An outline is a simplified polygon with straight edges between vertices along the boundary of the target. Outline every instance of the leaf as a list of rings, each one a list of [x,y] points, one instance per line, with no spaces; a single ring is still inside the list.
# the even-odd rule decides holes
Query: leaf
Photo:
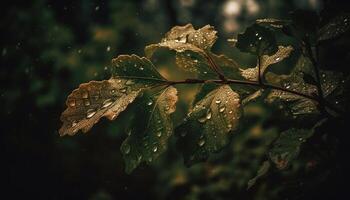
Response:
[[[139,56],[135,55],[121,55],[112,60],[112,78],[119,78],[132,79],[138,82],[147,82],[145,83],[152,81],[164,82],[165,80],[159,73],[151,61],[144,57],[140,58]]]
[[[205,77],[207,73],[213,74],[211,67],[208,63],[208,53],[213,45],[217,39],[216,32],[213,26],[207,25],[197,30],[195,30],[192,24],[188,24],[184,26],[176,26],[171,29],[165,36],[160,43],[156,44],[152,44],[145,47],[145,53],[148,58],[152,57],[155,51],[160,48],[166,48],[176,51],[176,62],[179,67],[187,71],[194,72],[201,74]]]
[[[255,185],[256,181],[267,173],[270,168],[270,162],[268,161],[264,161],[262,165],[260,167],[258,171],[256,176],[248,181],[247,188],[248,189],[249,189],[253,186]]]
[[[171,86],[155,94],[148,93],[136,101],[137,106],[137,112],[132,122],[132,128],[128,134],[128,136],[122,144],[121,149],[126,166],[125,171],[130,174],[137,166],[143,162],[150,163],[160,156],[167,148],[167,143],[170,137],[173,133],[173,125],[170,116],[175,110],[175,105],[178,99],[177,94],[177,90]]]
[[[313,72],[312,65],[309,59],[301,55],[293,71],[288,75],[277,75],[270,72],[266,74],[266,79],[269,83],[283,87],[287,89],[311,96],[317,95],[317,88],[314,84],[310,84],[304,81],[304,76],[306,73],[311,75]],[[283,91],[279,90],[272,90],[268,96],[266,100],[269,103],[275,102],[279,103],[280,102],[287,106],[292,114],[295,116],[298,116],[308,114],[319,114],[318,103],[315,101],[298,95]],[[321,71],[321,87],[323,91],[325,99],[330,97],[329,96],[337,87],[343,79],[341,74],[334,72],[325,71]]]
[[[289,166],[291,161],[295,159],[298,155],[300,151],[301,146],[308,138],[312,136],[313,132],[313,130],[291,128],[287,130],[282,132],[279,137],[274,143],[272,149],[268,152],[269,157],[274,164],[275,164],[278,169],[284,169]]]
[[[66,104],[68,108],[62,113],[61,118],[63,124],[59,131],[60,135],[73,135],[80,130],[86,132],[103,117],[113,120],[123,111],[125,110],[128,105],[134,101],[141,91],[164,83],[165,79],[157,72],[151,62],[145,58],[141,58],[135,55],[130,56],[120,56],[113,60],[114,73],[111,79],[102,81],[90,81],[92,82],[82,84],[68,96]],[[143,70],[139,70],[142,66]]]
[[[186,71],[193,72],[197,73],[197,77],[204,78],[208,78],[217,77],[217,75],[211,68],[208,58],[201,53],[200,53],[193,51],[186,50],[186,51],[180,53],[176,53],[176,63],[178,67]]]
[[[348,13],[343,13],[339,15],[330,20],[328,23],[318,30],[318,41],[322,41],[326,40],[333,39],[340,36],[344,33],[350,30],[350,14]]]
[[[176,128],[176,134],[180,137],[178,143],[183,152],[185,162],[189,165],[207,159],[210,153],[218,152],[219,151],[230,142],[231,134],[233,131],[237,129],[239,120],[241,116],[240,96],[235,92],[228,85],[224,85],[208,93],[203,99],[197,102],[192,111],[188,115],[188,116],[180,126]]]
[[[280,62],[286,58],[290,55],[293,49],[293,47],[291,46],[279,46],[278,49],[278,51],[274,54],[270,56],[268,55],[264,55],[260,57],[260,61],[261,75],[263,76],[270,65]],[[240,70],[241,75],[247,80],[256,81],[258,80],[258,68],[259,62],[256,67],[253,68],[241,69]]]
[[[253,24],[253,25],[247,28],[243,34],[239,34],[237,39],[238,39],[236,46],[240,51],[260,56],[263,55],[272,55],[278,50],[275,37],[273,31],[265,27],[261,26],[257,24]]]
[[[305,82],[305,83],[313,85],[317,85],[317,82],[313,76],[309,74],[305,73],[303,75],[303,79]]]

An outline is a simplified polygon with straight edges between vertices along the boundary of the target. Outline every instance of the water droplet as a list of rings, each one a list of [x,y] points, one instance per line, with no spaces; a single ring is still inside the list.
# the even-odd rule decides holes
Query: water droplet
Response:
[[[225,111],[225,107],[220,107],[219,110],[220,114],[221,113]]]
[[[106,50],[108,53],[111,49],[111,47],[109,46],[107,46]]]
[[[162,136],[162,132],[160,131],[156,133],[157,137],[161,137]]]
[[[144,70],[144,68],[142,66],[138,69],[143,70]]]
[[[220,104],[221,102],[222,101],[218,99],[214,102],[217,104]]]
[[[165,106],[165,111],[168,111],[170,108],[170,106],[168,105]]]
[[[126,88],[122,88],[121,90],[120,88],[120,92],[124,93],[128,90]]]
[[[280,57],[276,57],[275,60],[275,61],[279,61],[280,59]]]
[[[204,116],[200,118],[197,120],[201,123],[207,122],[205,121],[207,120],[206,116]]]
[[[233,113],[232,109],[230,112],[229,110],[229,114],[232,114]]]
[[[104,101],[102,107],[105,108],[109,106],[113,103],[112,99],[108,99]]]
[[[93,109],[89,109],[87,112],[87,118],[89,118],[93,117],[96,113],[97,112]]]
[[[113,89],[109,91],[111,92],[109,93],[114,94],[115,93],[115,89]]]
[[[77,122],[73,121],[71,127],[75,127],[77,124]]]
[[[204,139],[200,139],[198,142],[198,144],[201,148],[205,143],[205,140]]]
[[[149,104],[149,106],[153,104],[154,103],[150,100],[147,104],[148,106]]]
[[[156,145],[155,148],[154,146],[152,150],[154,151],[152,152],[157,152],[158,149]]]
[[[260,34],[256,33],[255,36],[258,36]]]
[[[209,109],[206,116],[206,119],[209,119],[207,120],[211,119],[212,115],[211,111]]]
[[[82,94],[82,98],[88,98],[88,92],[84,91]]]
[[[258,40],[262,40],[262,37],[259,37]]]
[[[88,99],[84,99],[84,104],[85,106],[89,106],[90,105],[90,101]]]
[[[125,144],[123,150],[125,154],[129,154],[131,149],[130,146],[126,144],[126,146]]]
[[[131,85],[135,84],[134,81],[130,80],[127,80],[125,83],[125,85]]]
[[[70,99],[68,103],[70,107],[74,107],[76,104],[75,100],[74,99]]]

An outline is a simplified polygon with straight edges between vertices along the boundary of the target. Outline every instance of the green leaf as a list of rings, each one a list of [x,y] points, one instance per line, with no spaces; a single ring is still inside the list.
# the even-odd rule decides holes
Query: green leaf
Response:
[[[317,85],[317,82],[313,76],[309,74],[305,73],[303,75],[303,79],[305,82],[305,83],[313,85]]]
[[[188,24],[184,26],[176,26],[171,29],[165,36],[160,43],[156,44],[152,44],[145,47],[145,53],[148,58],[152,57],[155,51],[160,48],[167,48],[176,51],[176,62],[179,67],[187,71],[194,72],[201,74],[205,77],[207,76],[206,74],[210,75],[209,73],[213,74],[211,67],[208,63],[209,62],[208,53],[213,45],[217,39],[216,32],[213,26],[207,25],[197,30],[195,30],[192,24]]]
[[[243,34],[239,34],[237,39],[238,39],[236,46],[240,51],[260,56],[263,55],[272,55],[278,50],[275,37],[273,31],[263,26],[261,26],[257,24],[253,24],[253,25],[247,28]]]
[[[280,62],[289,56],[293,50],[293,47],[289,46],[279,46],[278,49],[278,51],[274,54],[270,56],[268,55],[264,55],[260,56],[260,61],[261,75],[263,76],[270,65]],[[256,81],[258,80],[258,67],[259,63],[257,63],[257,66],[253,68],[241,69],[240,70],[241,75],[247,80]]]
[[[186,71],[193,72],[195,72],[199,78],[210,78],[217,77],[217,74],[212,70],[209,62],[207,57],[202,54],[204,53],[200,53],[193,51],[185,50],[187,51],[181,52],[177,52],[176,55],[176,63],[178,67]]]
[[[165,80],[156,70],[152,64],[148,59],[139,57],[135,55],[129,56],[123,55],[113,60],[114,73],[111,79],[102,81],[92,81],[88,83],[81,84],[78,89],[74,90],[68,97],[66,103],[68,108],[62,113],[61,118],[63,124],[59,131],[60,135],[73,135],[80,130],[86,132],[92,128],[102,117],[106,117],[111,120],[114,120],[120,113],[126,109],[128,105],[134,101],[134,100],[143,90],[163,84]]]
[[[210,154],[219,151],[230,142],[231,134],[233,131],[237,129],[239,120],[241,116],[240,96],[235,92],[228,85],[224,85],[208,93],[202,100],[198,101],[188,116],[184,121],[176,130],[177,135],[179,135],[179,139],[178,143],[183,153],[185,159],[185,163],[189,165],[207,159]]]
[[[304,80],[304,74],[314,74],[312,64],[308,58],[301,55],[293,71],[288,75],[279,75],[269,72],[265,76],[267,81],[272,84],[291,90],[304,94],[311,96],[315,96],[317,93],[317,87],[313,84],[311,84]],[[295,116],[298,116],[308,114],[319,114],[318,103],[315,101],[298,95],[283,91],[279,90],[272,90],[268,96],[266,100],[269,103],[275,102],[282,103],[288,107],[290,112]],[[337,87],[343,79],[341,74],[334,72],[325,71],[321,71],[321,87],[323,91],[325,99],[330,97],[329,96]]]
[[[164,82],[165,80],[159,73],[151,61],[144,57],[140,57],[136,55],[121,55],[112,60],[112,78],[117,78],[130,79],[135,80],[135,81],[144,83],[156,81],[157,82]]]
[[[143,162],[150,163],[159,157],[167,148],[167,144],[170,137],[173,133],[173,125],[170,116],[175,110],[175,105],[178,99],[177,94],[177,90],[171,86],[155,94],[148,93],[138,99],[135,103],[137,106],[137,111],[131,123],[132,125],[127,137],[121,146],[121,150],[126,166],[125,171],[130,174],[135,168]]]
[[[279,137],[274,143],[272,149],[268,152],[269,157],[274,164],[275,164],[278,169],[284,169],[290,165],[291,161],[293,161],[298,155],[300,151],[301,146],[308,138],[312,136],[313,132],[313,130],[300,129],[293,128],[282,132]]]
[[[333,39],[340,36],[344,33],[350,30],[350,14],[348,13],[343,13],[339,15],[330,20],[328,23],[318,30],[318,41],[322,41],[326,40]]]
[[[260,167],[258,171],[256,176],[248,181],[247,188],[248,189],[249,189],[253,186],[254,186],[257,180],[263,176],[269,171],[270,167],[270,162],[268,161],[264,161],[262,165]]]

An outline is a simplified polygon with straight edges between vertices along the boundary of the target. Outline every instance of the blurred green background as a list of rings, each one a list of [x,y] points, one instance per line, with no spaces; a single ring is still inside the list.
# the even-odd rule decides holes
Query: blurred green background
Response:
[[[1,7],[1,61],[0,78],[2,86],[0,90],[2,150],[3,155],[2,162],[4,167],[2,179],[6,190],[2,195],[6,199],[34,198],[39,199],[85,199],[98,200],[121,199],[283,199],[295,195],[309,188],[291,177],[292,182],[283,182],[283,175],[266,178],[257,186],[247,192],[246,187],[248,180],[255,176],[257,170],[265,158],[268,146],[278,133],[278,128],[264,125],[278,121],[278,112],[257,103],[247,107],[245,126],[234,138],[232,144],[222,152],[212,157],[208,162],[187,168],[183,165],[183,161],[175,147],[175,138],[171,139],[170,149],[152,165],[139,167],[130,175],[125,174],[123,162],[119,148],[126,135],[122,124],[129,123],[122,119],[111,122],[104,119],[87,134],[60,138],[57,131],[61,125],[60,114],[65,108],[65,100],[69,93],[81,83],[109,78],[109,67],[111,59],[120,54],[133,54],[144,55],[143,50],[147,44],[158,42],[172,26],[192,23],[197,29],[209,23],[218,30],[219,39],[212,50],[217,53],[223,53],[236,60],[244,66],[254,66],[255,59],[229,46],[226,40],[234,37],[256,19],[265,17],[284,18],[288,17],[288,12],[298,8],[309,9],[319,12],[325,3],[317,0],[292,0],[288,1],[274,0],[152,0],[105,1],[95,0],[87,1],[79,0],[73,1],[35,0],[33,1],[11,1],[3,3]],[[183,79],[191,75],[175,69],[172,54],[165,51],[157,54],[154,61],[162,74],[172,79]],[[184,93],[180,94],[181,100],[177,105],[178,110],[174,115],[175,125],[186,114],[187,104],[195,88],[182,86]],[[291,60],[281,63],[285,66],[296,61],[293,55]]]

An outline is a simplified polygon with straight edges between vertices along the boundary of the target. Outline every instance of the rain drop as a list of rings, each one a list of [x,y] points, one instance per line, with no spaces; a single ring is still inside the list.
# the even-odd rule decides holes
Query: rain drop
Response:
[[[102,107],[103,108],[105,108],[111,105],[113,101],[111,100],[113,99],[108,99],[104,101]]]
[[[120,92],[124,93],[128,90],[126,88],[122,88],[121,90],[120,88]]]
[[[220,114],[221,113],[225,111],[225,107],[220,107],[219,110]]]
[[[160,131],[156,133],[157,137],[161,137],[162,136],[162,132]]]
[[[82,94],[82,98],[88,98],[88,94],[85,90]]]
[[[205,140],[204,139],[200,139],[198,142],[198,144],[201,148],[205,143]]]
[[[108,53],[111,49],[111,47],[109,46],[107,46],[106,50]]]
[[[90,101],[88,99],[84,99],[84,104],[85,106],[89,106],[90,105]]]
[[[93,117],[96,113],[97,112],[93,109],[89,109],[87,112],[87,118],[89,118]]]
[[[129,154],[131,149],[129,145],[126,144],[123,149],[124,149],[124,153],[127,154]]]
[[[74,99],[70,99],[68,104],[69,104],[70,107],[74,107],[76,104],[76,103]]]
[[[155,148],[154,146],[152,150],[154,151],[152,152],[157,152],[158,149],[156,145]]]
[[[209,109],[206,116],[206,119],[209,119],[207,120],[211,119],[212,115],[211,111]]]
[[[134,83],[135,82],[131,80],[127,80],[125,83],[125,85],[133,85]]]

